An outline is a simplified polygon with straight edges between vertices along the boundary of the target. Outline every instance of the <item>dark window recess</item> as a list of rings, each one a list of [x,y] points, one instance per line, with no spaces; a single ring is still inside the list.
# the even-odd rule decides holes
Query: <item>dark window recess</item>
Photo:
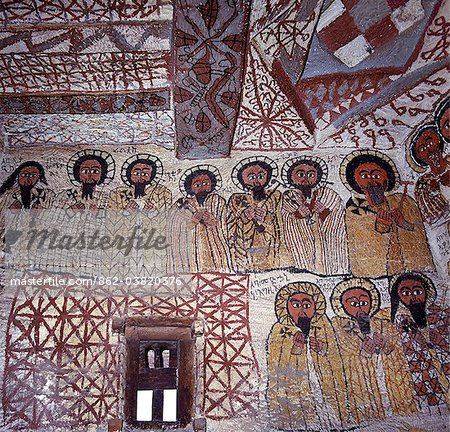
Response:
[[[168,426],[173,427],[183,427],[192,420],[193,391],[194,386],[193,367],[193,351],[194,344],[190,331],[190,327],[174,326],[154,327],[145,327],[141,322],[139,326],[125,326],[125,332],[127,347],[127,365],[125,415],[127,423],[142,429]]]

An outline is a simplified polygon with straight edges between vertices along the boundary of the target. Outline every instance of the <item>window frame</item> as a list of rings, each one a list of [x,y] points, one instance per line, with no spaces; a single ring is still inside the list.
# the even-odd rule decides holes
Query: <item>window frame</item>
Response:
[[[124,415],[126,424],[139,429],[154,429],[181,428],[185,427],[192,421],[193,417],[195,371],[194,362],[194,355],[195,339],[192,333],[193,320],[189,319],[155,318],[140,318],[127,318],[122,325],[124,331],[126,347],[126,365]],[[136,421],[137,411],[137,393],[139,386],[140,356],[140,348],[143,341],[147,343],[156,342],[178,342],[177,410],[177,422],[152,421]]]

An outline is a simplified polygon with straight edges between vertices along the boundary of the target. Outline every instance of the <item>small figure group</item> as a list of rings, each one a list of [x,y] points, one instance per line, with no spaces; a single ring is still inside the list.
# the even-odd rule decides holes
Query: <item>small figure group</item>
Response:
[[[448,188],[450,187],[450,162],[449,157],[444,155],[444,145],[450,143],[450,98],[446,98],[435,110],[434,122],[424,124],[413,134],[407,154],[407,159],[413,170],[423,175],[416,182],[415,196],[423,218],[429,224],[435,224],[448,222],[450,213]]]
[[[391,309],[380,310],[380,294],[373,282],[362,278],[353,278],[342,281],[333,290],[330,300],[334,313],[332,320],[327,317],[325,296],[316,285],[308,282],[291,283],[278,292],[275,303],[277,322],[271,330],[268,345],[268,406],[276,427],[286,430],[329,430],[364,424],[384,418],[389,411],[398,416],[407,416],[422,412],[446,413],[449,405],[450,364],[449,341],[450,309],[443,309],[434,303],[436,292],[432,281],[420,273],[404,272],[392,278],[390,287]]]
[[[124,185],[107,192],[104,187],[114,178],[115,164],[111,155],[103,150],[84,150],[73,155],[68,164],[68,176],[74,187],[62,190],[56,196],[50,189],[38,186],[38,182],[47,185],[42,166],[35,162],[27,162],[18,167],[0,188],[0,194],[6,197],[5,208],[55,208],[96,210],[107,208],[126,211],[141,210],[149,216],[169,208],[167,235],[170,247],[168,270],[174,272],[253,272],[284,268],[303,270],[322,275],[351,274],[361,277],[378,277],[408,270],[427,271],[434,268],[421,217],[415,201],[406,194],[406,187],[402,194],[395,192],[400,185],[398,172],[392,160],[382,153],[370,150],[353,151],[342,161],[340,173],[342,182],[353,194],[346,207],[338,194],[327,186],[328,172],[326,163],[318,157],[302,156],[290,159],[283,165],[279,182],[277,164],[269,157],[257,156],[244,159],[233,168],[232,179],[241,192],[232,194],[228,201],[218,193],[222,180],[218,169],[210,165],[198,165],[187,170],[180,179],[179,186],[184,197],[172,204],[172,192],[161,183],[164,168],[158,157],[147,154],[135,154],[122,163],[121,178]]]

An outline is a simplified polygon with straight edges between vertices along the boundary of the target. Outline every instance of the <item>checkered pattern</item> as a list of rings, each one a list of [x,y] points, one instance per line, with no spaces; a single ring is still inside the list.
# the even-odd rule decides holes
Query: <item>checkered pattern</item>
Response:
[[[405,31],[424,18],[425,14],[420,0],[334,0],[322,14],[317,26],[317,30],[320,41],[340,60],[349,67],[354,67],[368,57],[375,51]]]

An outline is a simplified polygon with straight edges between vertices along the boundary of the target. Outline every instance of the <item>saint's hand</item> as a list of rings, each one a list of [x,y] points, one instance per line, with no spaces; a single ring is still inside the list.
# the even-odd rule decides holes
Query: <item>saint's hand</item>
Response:
[[[299,331],[294,335],[293,342],[294,346],[298,347],[299,348],[303,348],[305,344],[306,340],[304,335],[303,333]]]
[[[243,211],[244,215],[250,220],[253,220],[255,217],[255,208],[251,207],[249,207]]]
[[[363,340],[363,341],[361,345],[361,353],[365,355],[372,356],[373,354],[377,349],[377,345],[374,340],[368,336]]]
[[[17,210],[22,208],[22,204],[17,200],[15,200],[10,206],[9,208],[12,210]]]
[[[153,203],[149,200],[146,200],[144,205],[143,209],[147,210],[151,210],[155,209],[155,207]]]
[[[192,217],[192,221],[194,225],[196,225],[203,221],[203,212],[201,211],[197,211]]]
[[[77,202],[71,206],[70,205],[70,209],[81,210],[86,208],[85,204],[81,202]]]
[[[130,200],[127,204],[125,208],[126,209],[131,210],[135,210],[139,208],[139,207],[138,203],[134,200]]]
[[[385,336],[379,333],[374,333],[373,340],[377,347],[380,351],[386,351],[386,349],[388,346],[388,338]]]
[[[324,353],[324,348],[325,346],[323,342],[318,339],[314,337],[310,337],[309,341],[309,345],[312,350],[318,353]]]
[[[258,222],[263,222],[266,216],[267,212],[268,211],[264,208],[255,208],[255,220]]]
[[[205,211],[203,214],[203,219],[205,223],[208,227],[214,227],[218,225],[218,220],[209,212]]]

